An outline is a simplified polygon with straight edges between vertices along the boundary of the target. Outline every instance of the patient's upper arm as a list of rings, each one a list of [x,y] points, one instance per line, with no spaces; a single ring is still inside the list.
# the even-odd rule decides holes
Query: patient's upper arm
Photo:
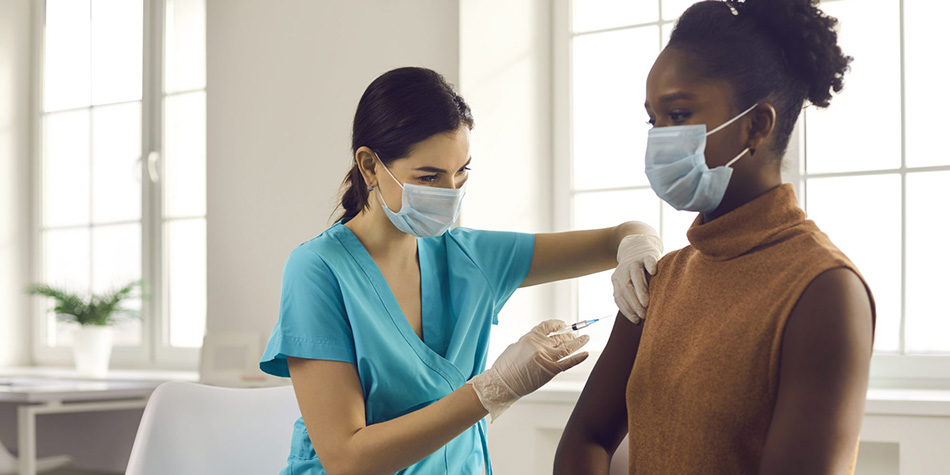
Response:
[[[649,321],[639,325],[634,325],[618,312],[609,340],[592,371],[567,424],[559,444],[555,460],[555,474],[579,474],[606,473],[609,468],[611,457],[627,432],[626,386],[636,357],[643,328]]]
[[[789,317],[783,338],[777,402],[763,452],[760,474],[798,473],[821,474],[844,473],[853,458],[862,419],[872,347],[873,320],[870,300],[863,282],[852,270],[838,267],[819,275],[804,292]]]

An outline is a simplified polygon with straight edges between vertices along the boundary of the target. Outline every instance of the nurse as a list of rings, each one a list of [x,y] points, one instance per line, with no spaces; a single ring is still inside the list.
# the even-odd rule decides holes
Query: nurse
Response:
[[[358,105],[353,124],[352,147],[355,162],[344,181],[343,218],[320,235],[296,248],[285,263],[279,317],[260,364],[264,372],[292,379],[302,416],[295,425],[285,474],[399,473],[404,474],[492,474],[487,448],[485,416],[496,418],[510,405],[588,357],[578,351],[589,339],[568,334],[548,336],[565,324],[556,320],[544,321],[506,349],[489,370],[485,367],[490,331],[503,305],[517,288],[581,276],[615,267],[615,298],[632,320],[645,315],[647,300],[646,272],[652,273],[662,250],[654,229],[636,221],[605,229],[537,235],[452,228],[468,185],[470,131],[474,123],[469,107],[439,73],[423,68],[401,68],[383,74],[368,86]],[[485,179],[472,186],[491,186]]]

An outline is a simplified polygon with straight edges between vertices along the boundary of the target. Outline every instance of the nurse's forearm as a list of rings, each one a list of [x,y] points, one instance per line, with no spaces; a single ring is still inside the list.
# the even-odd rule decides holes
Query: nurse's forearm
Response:
[[[482,405],[471,385],[467,384],[438,401],[426,407],[392,420],[367,426],[357,431],[347,444],[347,453],[353,473],[370,474],[390,474],[416,463],[442,447],[488,414]]]
[[[637,221],[629,221],[621,224],[615,227],[611,247],[612,255],[616,256],[620,243],[626,236],[640,234],[657,235],[657,232],[652,227],[645,223]]]
[[[534,251],[528,274],[521,286],[524,287],[583,276],[617,267],[617,251],[623,238],[632,234],[656,234],[655,230],[647,224],[639,222],[626,222],[614,227],[598,229],[536,234]]]

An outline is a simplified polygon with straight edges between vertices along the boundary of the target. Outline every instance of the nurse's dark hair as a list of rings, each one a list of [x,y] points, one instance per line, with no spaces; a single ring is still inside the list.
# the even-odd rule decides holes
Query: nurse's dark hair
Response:
[[[694,4],[681,15],[673,30],[667,47],[689,52],[694,61],[693,65],[701,76],[727,81],[733,87],[736,110],[740,111],[762,101],[774,105],[777,114],[772,148],[779,158],[784,155],[792,131],[806,99],[815,107],[828,107],[833,94],[843,90],[843,76],[848,70],[852,57],[844,55],[838,44],[836,19],[825,14],[819,9],[817,0],[708,0]]]
[[[470,128],[474,127],[474,120],[469,106],[442,75],[430,69],[418,67],[403,67],[386,72],[374,80],[365,90],[358,104],[353,123],[352,140],[353,164],[343,181],[340,205],[343,209],[342,218],[352,218],[369,205],[369,192],[355,159],[355,152],[364,145],[373,150],[385,165],[409,155],[413,146],[437,134],[454,131],[464,124]]]

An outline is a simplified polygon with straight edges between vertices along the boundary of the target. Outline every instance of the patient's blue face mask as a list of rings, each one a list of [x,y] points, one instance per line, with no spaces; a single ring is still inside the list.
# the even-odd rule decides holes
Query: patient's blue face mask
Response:
[[[676,209],[706,213],[710,213],[719,207],[724,195],[733,171],[731,165],[749,151],[747,147],[725,165],[709,169],[704,154],[707,136],[719,131],[731,124],[754,109],[756,104],[708,133],[704,124],[659,127],[649,130],[645,161],[646,165],[646,173],[652,188],[658,196]]]
[[[462,199],[466,193],[467,181],[458,189],[414,185],[400,183],[377,155],[377,160],[383,168],[402,189],[402,205],[399,212],[393,212],[387,205],[377,185],[376,189],[386,214],[395,227],[401,231],[421,238],[439,236],[445,233],[455,222],[459,217]]]

